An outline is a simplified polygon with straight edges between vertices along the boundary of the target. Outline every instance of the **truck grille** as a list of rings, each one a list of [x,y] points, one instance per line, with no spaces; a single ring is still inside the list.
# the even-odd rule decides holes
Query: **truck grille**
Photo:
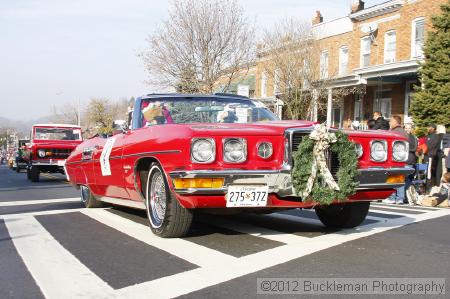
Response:
[[[338,155],[330,151],[327,151],[326,157],[328,168],[329,168],[331,173],[336,181],[338,180],[337,175],[340,165],[338,157]],[[301,130],[303,131],[295,131],[291,132],[291,158],[293,155],[293,153],[297,151],[300,144],[303,138],[303,137],[309,135],[310,131],[305,131]],[[292,161],[292,165],[294,165],[294,161]]]
[[[46,152],[47,153],[51,152],[51,155],[46,155],[46,158],[57,159],[67,159],[70,154],[72,150],[70,149],[44,149]]]

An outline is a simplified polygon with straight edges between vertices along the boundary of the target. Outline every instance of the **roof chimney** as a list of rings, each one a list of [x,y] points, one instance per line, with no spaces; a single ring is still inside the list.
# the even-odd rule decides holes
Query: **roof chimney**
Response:
[[[321,13],[320,11],[316,11],[314,16],[313,17],[312,21],[312,25],[315,25],[323,22],[323,18]]]
[[[351,6],[351,12],[352,14],[364,9],[364,1],[360,0],[353,0]]]

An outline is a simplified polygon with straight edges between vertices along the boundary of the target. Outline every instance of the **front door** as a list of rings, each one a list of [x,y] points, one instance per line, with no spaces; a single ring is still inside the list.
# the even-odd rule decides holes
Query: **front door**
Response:
[[[127,136],[127,134],[120,133],[111,137],[102,139],[99,138],[99,142],[95,145],[94,156],[94,169],[96,190],[91,190],[96,194],[103,196],[118,198],[129,198],[128,194],[124,186],[124,175],[122,158],[123,146]]]

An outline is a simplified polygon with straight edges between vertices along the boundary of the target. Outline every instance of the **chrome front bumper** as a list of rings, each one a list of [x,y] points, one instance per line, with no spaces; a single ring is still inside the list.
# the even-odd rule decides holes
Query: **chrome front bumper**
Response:
[[[32,160],[32,165],[41,166],[55,166],[63,168],[65,165],[65,161],[67,160],[49,159],[44,159],[40,160]]]
[[[182,194],[211,195],[222,195],[226,193],[229,185],[239,184],[244,185],[268,185],[270,193],[276,193],[279,197],[297,196],[291,180],[291,171],[290,167],[285,167],[279,170],[227,170],[217,171],[205,170],[183,171],[174,171],[169,174],[171,179],[182,178],[214,178],[219,177],[225,179],[223,187],[214,189],[210,188],[197,188],[175,189],[175,193]],[[360,182],[357,190],[393,189],[401,186],[404,184],[396,184],[386,183],[387,177],[393,175],[408,175],[414,172],[414,169],[409,167],[397,168],[386,168],[376,167],[378,168],[358,169],[359,174],[357,180]]]

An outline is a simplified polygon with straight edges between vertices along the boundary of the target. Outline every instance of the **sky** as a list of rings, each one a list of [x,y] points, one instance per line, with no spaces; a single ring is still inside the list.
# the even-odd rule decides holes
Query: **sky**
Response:
[[[145,94],[159,91],[146,83],[147,76],[142,62],[136,55],[147,47],[146,38],[160,26],[167,17],[172,1],[149,0],[0,0],[0,117],[21,120],[28,120],[49,115],[54,105],[61,107],[66,103],[80,103],[84,105],[92,98],[97,97],[108,98],[114,100],[139,96]],[[351,0],[238,0],[250,21],[254,22],[257,30],[269,29],[279,21],[290,17],[294,17],[310,21],[315,11],[320,9],[325,21],[349,14]],[[366,7],[382,2],[384,0],[366,0]]]

